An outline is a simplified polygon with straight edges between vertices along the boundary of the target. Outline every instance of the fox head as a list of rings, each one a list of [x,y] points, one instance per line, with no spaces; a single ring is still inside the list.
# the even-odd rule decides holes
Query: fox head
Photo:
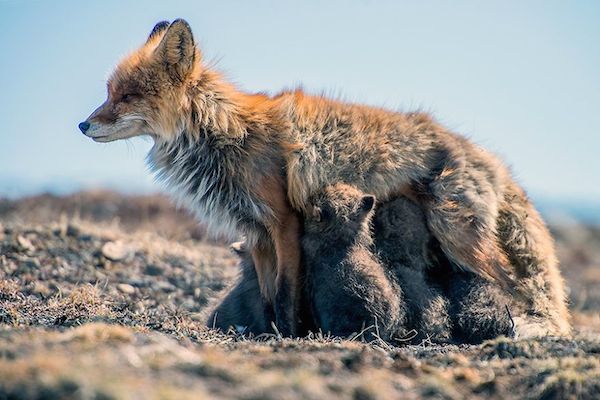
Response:
[[[325,188],[322,192],[315,196],[311,200],[311,211],[305,220],[305,231],[320,236],[324,234],[338,238],[346,237],[351,238],[361,232],[368,231],[370,222],[372,218],[376,200],[375,196],[364,193],[352,186],[344,184],[335,184]]]
[[[107,84],[107,99],[83,122],[79,124],[80,130],[87,136],[98,142],[108,142],[143,135],[149,135],[154,138],[167,138],[182,129],[181,112],[189,101],[186,93],[190,83],[199,78],[201,65],[200,53],[195,44],[191,29],[187,22],[180,18],[170,24],[165,21],[156,24],[144,45],[120,62],[110,77]]]

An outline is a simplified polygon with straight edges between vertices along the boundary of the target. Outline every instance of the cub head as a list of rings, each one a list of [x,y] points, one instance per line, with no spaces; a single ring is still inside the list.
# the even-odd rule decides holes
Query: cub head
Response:
[[[344,184],[336,184],[327,187],[321,192],[312,198],[310,202],[309,214],[305,219],[305,231],[307,234],[332,235],[338,238],[342,238],[347,235],[354,236],[359,232],[368,231],[375,204],[375,196],[366,194],[351,186]]]
[[[107,84],[107,99],[84,121],[79,124],[80,130],[87,136],[98,142],[108,142],[143,135],[167,139],[183,127],[180,111],[187,103],[186,89],[193,80],[199,78],[201,65],[200,53],[195,44],[191,29],[187,22],[180,18],[171,23],[164,21],[155,25],[144,45],[120,62],[110,77]]]

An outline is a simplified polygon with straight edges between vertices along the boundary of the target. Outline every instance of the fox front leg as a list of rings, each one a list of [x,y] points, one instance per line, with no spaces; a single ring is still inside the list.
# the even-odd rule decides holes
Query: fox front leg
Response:
[[[277,263],[277,276],[275,282],[275,296],[274,309],[277,328],[283,336],[296,336],[297,332],[301,290],[300,283],[302,274],[301,267],[301,244],[300,240],[301,232],[301,225],[298,217],[294,212],[290,212],[285,218],[282,218],[272,232],[272,237],[275,248]]]
[[[252,258],[256,271],[261,294],[266,306],[265,310],[272,309],[274,314],[265,311],[265,314],[275,318],[269,321],[275,323],[278,330],[283,336],[295,336],[297,332],[298,318],[298,312],[300,304],[301,255],[300,244],[300,224],[298,216],[290,213],[286,218],[278,218],[279,223],[270,229],[271,233],[271,240],[266,243],[257,243],[252,250]]]

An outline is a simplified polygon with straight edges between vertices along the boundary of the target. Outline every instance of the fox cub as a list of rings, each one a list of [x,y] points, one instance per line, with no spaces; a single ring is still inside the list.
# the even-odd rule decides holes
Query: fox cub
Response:
[[[374,235],[376,248],[382,261],[390,270],[403,288],[405,301],[409,310],[414,310],[407,324],[417,330],[420,338],[437,342],[476,343],[503,335],[509,337],[514,335],[513,324],[509,310],[517,311],[512,297],[502,290],[500,285],[468,272],[454,271],[427,228],[425,216],[415,203],[404,197],[378,206],[374,221]]]
[[[327,188],[311,202],[313,213],[305,219],[305,231],[302,241],[305,262],[307,290],[316,326],[326,333],[342,337],[347,337],[353,334],[362,333],[370,340],[378,337],[389,342],[405,324],[406,312],[401,296],[401,289],[388,278],[384,267],[373,252],[373,244],[370,225],[375,204],[374,196],[364,194],[350,187],[343,185],[334,185]]]
[[[425,339],[435,342],[450,342],[453,331],[450,315],[450,302],[442,286],[429,279],[429,275],[438,273],[440,262],[444,255],[435,256],[433,248],[435,240],[428,231],[423,211],[409,198],[401,197],[389,202],[378,205],[373,222],[373,235],[377,254],[389,273],[390,277],[402,290],[403,300],[407,313],[406,325],[416,333],[414,341],[419,342]]]
[[[232,244],[231,249],[240,257],[240,275],[235,283],[225,294],[211,313],[207,320],[207,326],[227,333],[232,330],[236,333],[250,336],[254,336],[264,333],[272,333],[271,323],[275,319],[269,307],[262,301],[258,279],[251,255],[242,242]]]
[[[120,62],[109,79],[107,99],[79,127],[84,134],[98,142],[107,142],[143,135],[151,136],[155,143],[148,156],[151,167],[179,201],[187,206],[214,232],[236,236],[245,235],[248,239],[263,298],[273,306],[278,326],[284,334],[295,334],[297,325],[302,273],[300,240],[302,218],[307,215],[309,199],[331,184],[346,183],[385,202],[402,195],[412,197],[424,211],[429,229],[453,265],[500,282],[509,292],[518,294],[549,326],[553,333],[568,334],[569,326],[564,290],[551,237],[541,218],[507,169],[496,157],[462,137],[449,131],[424,114],[398,112],[307,95],[298,90],[272,96],[242,93],[205,64],[188,22],[179,20],[157,23],[144,45]],[[543,292],[543,304],[530,291]]]
[[[387,341],[420,341],[427,339],[436,342],[447,342],[451,340],[452,326],[449,311],[449,303],[441,290],[427,282],[426,273],[431,263],[428,253],[431,237],[427,230],[421,210],[409,199],[399,198],[389,203],[380,205],[374,213],[375,198],[345,184],[336,184],[328,187],[311,201],[312,213],[305,219],[305,233],[302,240],[306,266],[308,297],[312,303],[316,326],[327,332],[337,335],[345,336],[358,330],[372,334],[377,330],[378,336]],[[376,233],[371,232],[373,219],[375,219]]]
[[[250,250],[245,242],[237,242],[231,245],[231,249],[240,259],[239,265],[240,273],[236,280],[215,303],[211,309],[205,324],[210,328],[217,329],[225,333],[231,332],[251,337],[255,337],[261,334],[274,334],[273,323],[275,323],[275,316],[272,309],[261,295],[260,286]],[[297,335],[301,337],[316,331],[310,309],[303,300],[299,311],[300,321]]]

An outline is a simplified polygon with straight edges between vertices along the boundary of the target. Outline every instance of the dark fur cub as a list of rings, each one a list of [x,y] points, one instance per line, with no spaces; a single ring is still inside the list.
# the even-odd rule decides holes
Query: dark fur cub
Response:
[[[404,295],[403,300],[406,311],[407,327],[416,330],[417,335],[414,339],[419,342],[425,338],[435,342],[446,342],[450,340],[452,328],[447,299],[441,287],[430,282],[427,278],[429,271],[437,267],[441,260],[435,257],[433,250],[434,240],[427,227],[425,217],[421,209],[413,202],[406,198],[402,197],[395,200],[382,204],[378,207],[374,221],[375,246],[382,261],[390,273],[391,278],[401,288]]]
[[[466,272],[455,272],[450,279],[449,290],[453,322],[455,327],[454,334],[457,341],[464,343],[477,343],[500,336],[512,337],[515,335],[513,322],[509,313],[513,299],[496,284],[488,281],[474,274]]]
[[[322,193],[312,199],[312,215],[305,219],[305,232],[302,242],[304,252],[308,294],[311,303],[316,325],[325,333],[329,333],[335,336],[346,337],[363,331],[369,340],[377,336],[389,341],[398,331],[404,320],[404,311],[401,305],[400,289],[389,280],[383,266],[373,252],[371,233],[369,225],[372,217],[375,198],[346,185],[338,184],[326,188]]]
[[[270,321],[274,321],[274,315],[271,308],[264,303],[261,295],[257,276],[250,252],[240,243],[235,243],[232,248],[240,258],[241,274],[237,282],[207,319],[207,326],[227,332],[233,329],[238,333],[248,335],[254,335],[273,332]]]
[[[375,244],[381,259],[389,270],[394,272],[395,279],[403,290],[407,311],[407,325],[418,330],[418,338],[428,338],[433,341],[444,342],[451,340],[461,343],[477,343],[503,335],[510,336],[514,335],[510,316],[506,307],[511,305],[512,299],[497,283],[488,281],[474,274],[455,270],[441,251],[435,239],[428,230],[425,215],[418,206],[407,198],[400,198],[379,206],[374,222]]]

